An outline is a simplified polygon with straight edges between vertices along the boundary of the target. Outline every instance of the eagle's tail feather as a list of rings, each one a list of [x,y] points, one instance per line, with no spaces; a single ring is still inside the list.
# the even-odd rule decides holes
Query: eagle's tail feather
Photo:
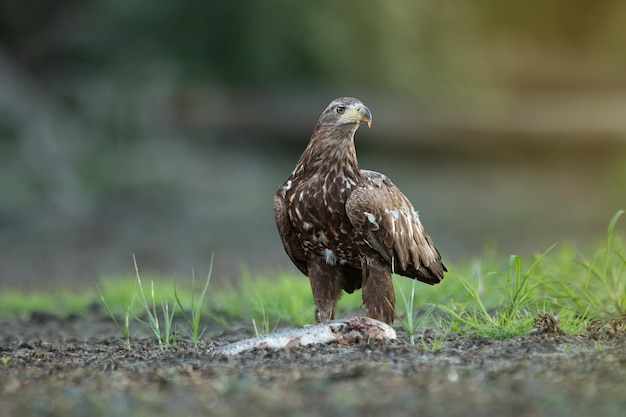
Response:
[[[395,273],[410,278],[416,279],[422,282],[432,285],[438,284],[442,280],[447,269],[443,263],[440,262],[431,264],[427,267],[422,265],[417,269],[411,265],[407,265],[407,267],[401,270],[396,268]]]

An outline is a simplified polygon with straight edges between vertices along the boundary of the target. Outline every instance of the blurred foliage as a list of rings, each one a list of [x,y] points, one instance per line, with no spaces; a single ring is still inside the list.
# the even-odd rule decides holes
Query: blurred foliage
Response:
[[[430,136],[430,128],[465,141],[465,131],[486,126],[477,136],[494,129],[497,134],[535,123],[538,132],[548,132],[582,118],[597,119],[601,130],[622,129],[621,97],[610,97],[605,107],[584,100],[569,108],[570,95],[550,101],[541,96],[545,89],[593,87],[615,95],[626,85],[626,1],[534,0],[507,3],[499,0],[449,1],[421,0],[321,0],[306,2],[287,0],[243,0],[221,1],[193,0],[1,0],[0,5],[0,165],[5,169],[0,179],[0,215],[27,205],[48,213],[46,202],[72,216],[90,211],[116,190],[122,200],[159,196],[203,175],[217,177],[197,143],[210,146],[244,136],[233,123],[215,127],[211,124],[250,97],[273,96],[273,107],[253,100],[247,111],[257,116],[257,107],[272,117],[288,97],[311,102],[311,92],[332,92],[377,98],[377,115],[388,109],[403,109],[396,119],[388,116],[388,126],[406,122],[419,112],[423,118],[401,131],[413,138],[415,126],[430,120],[422,134]],[[518,103],[514,94],[526,88],[538,87],[540,95]],[[194,128],[201,130],[202,141],[183,141]],[[270,127],[253,131],[276,138]],[[242,154],[230,165],[240,171]],[[213,118],[203,123],[195,123],[210,113]],[[220,178],[230,168],[220,165]],[[187,118],[190,107],[199,111]],[[380,128],[380,137],[391,134]],[[289,120],[300,124],[306,118]],[[232,137],[223,133],[232,127]],[[191,92],[201,98],[189,99]]]
[[[65,1],[31,0],[4,0],[0,5],[0,42],[30,70],[49,79],[107,71],[140,77],[145,74],[137,68],[152,65],[169,67],[184,80],[207,81],[220,84],[286,87],[300,84],[333,83],[344,87],[367,84],[379,88],[425,93],[430,88],[442,88],[451,80],[458,84],[466,80],[491,82],[500,61],[520,60],[509,65],[521,65],[529,51],[549,55],[556,49],[591,56],[595,60],[607,60],[623,69],[626,64],[626,24],[626,3],[619,0],[604,0],[591,3],[581,0],[532,0],[524,2],[504,2],[493,0],[438,2],[430,0],[359,0],[296,2],[287,0],[181,1],[117,0]]]

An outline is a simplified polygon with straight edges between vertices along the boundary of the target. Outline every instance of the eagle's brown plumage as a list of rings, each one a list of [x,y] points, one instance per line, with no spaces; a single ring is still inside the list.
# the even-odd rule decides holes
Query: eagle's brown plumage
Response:
[[[316,307],[315,320],[319,322],[333,319],[335,306],[343,290],[349,293],[362,288],[363,303],[368,316],[391,323],[394,317],[395,300],[391,276],[392,272],[430,284],[440,283],[446,270],[431,239],[425,231],[411,203],[387,177],[379,173],[360,169],[357,161],[354,143],[354,135],[361,122],[372,123],[370,110],[357,99],[345,97],[333,100],[320,116],[309,143],[292,173],[276,193],[274,200],[275,217],[280,236],[287,253],[299,270],[309,277]]]

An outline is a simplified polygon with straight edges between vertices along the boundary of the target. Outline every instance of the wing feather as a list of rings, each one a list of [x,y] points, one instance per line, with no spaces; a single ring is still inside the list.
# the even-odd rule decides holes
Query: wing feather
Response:
[[[275,218],[280,237],[286,252],[292,261],[301,272],[307,275],[307,263],[304,251],[289,217],[285,199],[280,193],[277,193],[274,198],[274,208]]]
[[[346,203],[346,212],[353,226],[371,248],[377,251],[392,267],[394,272],[431,284],[437,283],[443,279],[443,272],[447,269],[441,262],[441,258],[431,239],[425,231],[420,221],[417,213],[410,202],[395,185],[384,175],[371,171],[364,170],[365,180],[354,189]]]

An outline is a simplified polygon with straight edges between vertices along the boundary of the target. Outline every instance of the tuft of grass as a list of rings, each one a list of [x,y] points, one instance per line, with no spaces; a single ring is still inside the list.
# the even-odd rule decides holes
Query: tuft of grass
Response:
[[[581,334],[585,332],[587,327],[589,323],[589,319],[584,315],[580,315],[576,312],[568,310],[563,309],[556,315],[559,319],[558,327],[566,333],[571,334]]]
[[[96,283],[96,287],[102,303],[107,313],[112,320],[116,327],[120,332],[127,348],[130,349],[130,319],[132,312],[134,300],[134,296],[130,297],[130,301],[127,293],[126,292],[120,302],[123,312],[123,321],[121,325],[117,319],[111,307],[105,298],[99,286]]]
[[[160,320],[157,312],[155,291],[154,288],[154,281],[151,281],[151,285],[150,300],[146,297],[139,271],[135,255],[133,255],[133,259],[140,298],[139,300],[147,319],[145,320],[136,315],[136,319],[146,327],[156,338],[161,349],[165,346],[170,346],[175,340],[172,330],[172,325],[176,307],[176,303],[170,308],[169,300],[166,298],[161,298],[161,306],[163,321],[163,330],[161,330]]]
[[[269,316],[265,310],[262,311],[261,324],[263,326],[257,326],[257,323],[255,317],[252,318],[252,322],[255,334],[257,337],[263,334],[267,334],[276,331],[280,322],[280,319],[277,319],[273,327],[270,326],[270,320],[271,320]]]
[[[177,336],[174,326],[174,319],[179,314],[185,322],[188,328],[190,337],[196,348],[204,331],[200,326],[205,308],[212,269],[213,257],[207,278],[198,298],[196,294],[195,274],[192,269],[192,286],[191,291],[180,291],[174,284],[174,294],[172,299],[171,293],[164,289],[163,281],[156,285],[154,279],[150,281],[150,289],[145,288],[134,254],[133,259],[135,271],[134,282],[127,280],[122,281],[107,279],[102,281],[102,286],[96,285],[99,298],[108,314],[120,332],[127,346],[130,346],[130,338],[131,316],[140,324],[155,338],[162,349],[176,344]],[[110,303],[111,298],[117,298],[121,301],[116,305]],[[118,320],[118,314],[122,314],[123,320]]]
[[[467,301],[463,303],[453,302],[449,305],[440,305],[439,308],[448,316],[451,326],[463,330],[468,330],[483,336],[498,339],[518,335],[526,332],[531,329],[533,318],[539,309],[541,301],[538,290],[544,283],[541,276],[533,275],[539,264],[554,247],[554,245],[537,257],[528,269],[523,273],[519,256],[511,255],[506,273],[500,272],[494,272],[487,274],[487,278],[496,278],[500,283],[490,282],[491,291],[499,295],[499,301],[496,307],[488,306],[483,299],[485,283],[479,267],[473,270],[473,278],[470,282],[458,274],[456,278],[461,282],[467,293]]]
[[[616,239],[615,230],[618,221],[625,211],[620,209],[612,218],[608,226],[604,243],[604,247],[597,251],[590,260],[580,253],[575,263],[584,270],[584,278],[578,282],[563,281],[561,288],[562,293],[560,298],[568,300],[575,309],[584,311],[593,318],[602,317],[622,316],[626,315],[626,246],[623,239]]]
[[[424,350],[429,351],[436,351],[440,349],[443,345],[443,343],[445,340],[445,333],[441,333],[435,336],[434,336],[428,341],[423,336],[421,339],[421,345]]]
[[[401,285],[395,285],[401,297],[404,313],[402,314],[392,306],[397,317],[401,325],[409,336],[411,345],[415,345],[415,335],[417,328],[423,324],[437,308],[437,304],[432,304],[429,309],[418,317],[417,312],[415,309],[415,287],[416,281],[412,279],[410,296],[407,297],[403,288]]]
[[[200,338],[204,332],[204,329],[200,332],[200,324],[202,316],[202,312],[205,306],[208,289],[212,273],[213,263],[213,254],[211,258],[209,270],[204,286],[200,294],[199,298],[196,303],[194,294],[195,290],[195,274],[192,270],[192,287],[190,315],[186,313],[185,309],[177,290],[175,286],[174,290],[174,294],[177,305],[187,326],[191,336],[194,346],[197,347]]]

